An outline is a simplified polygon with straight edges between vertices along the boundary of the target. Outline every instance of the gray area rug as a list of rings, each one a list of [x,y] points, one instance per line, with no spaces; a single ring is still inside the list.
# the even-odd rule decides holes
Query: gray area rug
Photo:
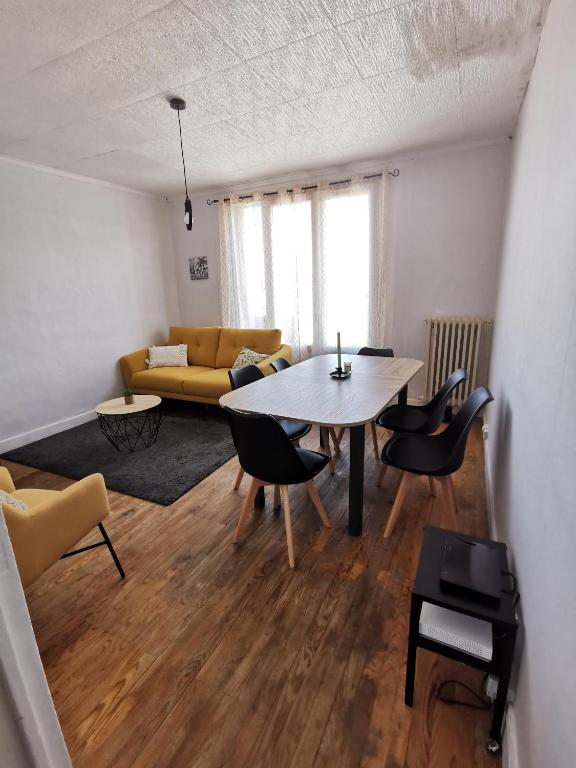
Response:
[[[2,458],[73,479],[79,479],[91,473],[101,472],[109,489],[164,505],[172,503],[231,458],[235,453],[226,416],[217,406],[209,406],[208,412],[202,404],[166,400],[161,403],[162,421],[156,443],[149,448],[129,454],[118,453],[103,435],[96,420],[40,440],[5,454]]]

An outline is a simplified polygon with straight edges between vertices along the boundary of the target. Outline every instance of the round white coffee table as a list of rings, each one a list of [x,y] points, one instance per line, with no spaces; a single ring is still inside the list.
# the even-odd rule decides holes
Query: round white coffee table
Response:
[[[99,404],[95,408],[102,432],[112,445],[120,452],[132,452],[150,447],[156,441],[161,421],[161,412],[157,407],[161,402],[161,398],[154,395],[134,395],[135,403],[127,405],[123,397],[112,399]]]

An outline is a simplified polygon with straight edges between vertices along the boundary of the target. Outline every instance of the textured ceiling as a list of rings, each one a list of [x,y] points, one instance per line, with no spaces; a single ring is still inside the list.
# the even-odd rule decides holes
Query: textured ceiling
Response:
[[[549,0],[215,0],[50,0],[0,0],[0,154],[71,171],[143,190],[170,195],[183,190],[176,114],[167,106],[166,97],[174,94],[187,99],[188,107],[181,117],[190,190],[200,190],[297,171],[458,143],[501,139],[513,132],[539,42],[540,29]]]

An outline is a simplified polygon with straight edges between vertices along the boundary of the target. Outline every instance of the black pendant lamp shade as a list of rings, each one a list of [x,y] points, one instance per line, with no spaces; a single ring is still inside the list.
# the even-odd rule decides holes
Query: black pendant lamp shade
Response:
[[[191,231],[193,226],[192,205],[188,195],[186,172],[183,148],[180,116],[180,112],[186,108],[186,102],[180,98],[175,97],[169,99],[169,101],[171,108],[177,111],[178,119],[180,140],[185,186],[186,197],[185,200],[185,216],[184,218],[187,230]]]

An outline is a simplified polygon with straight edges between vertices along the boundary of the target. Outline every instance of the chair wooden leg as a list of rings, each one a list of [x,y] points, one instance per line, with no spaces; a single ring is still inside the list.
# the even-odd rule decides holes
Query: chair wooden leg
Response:
[[[410,472],[403,471],[396,496],[384,534],[384,538],[388,538],[391,534],[399,514],[405,498],[411,478]]]
[[[333,443],[334,447],[335,453],[339,454],[340,452],[340,445],[339,440],[333,427],[329,427],[329,433]]]
[[[292,441],[294,446],[299,448],[300,447],[300,443],[299,439]]]
[[[432,496],[435,497],[437,496],[436,489],[434,483],[434,478],[431,476],[428,477],[429,481],[430,491]]]
[[[234,485],[234,490],[238,490],[244,475],[244,471],[241,466],[238,471]]]
[[[388,464],[382,464],[377,481],[376,485],[378,486],[376,487],[381,487],[382,483],[384,479],[388,468]]]
[[[379,448],[378,443],[378,439],[375,422],[371,422],[371,431],[373,443],[375,457],[376,461],[380,461]]]
[[[290,568],[294,568],[295,564],[293,540],[292,532],[291,517],[289,501],[289,491],[288,486],[283,485],[281,488],[284,504],[284,509],[285,523],[289,564]]]
[[[305,482],[306,489],[325,527],[330,529],[331,525],[324,506],[322,503],[312,480]]]
[[[280,486],[276,485],[274,487],[274,499],[273,506],[274,510],[275,510],[279,509],[281,505],[281,501]]]
[[[259,480],[252,478],[252,481],[242,509],[235,533],[233,542],[238,543],[241,539],[248,517],[252,509],[257,492],[261,484]]]
[[[441,484],[443,490],[447,513],[449,517],[449,525],[456,524],[458,513],[457,505],[453,483],[451,475],[438,478]]]

